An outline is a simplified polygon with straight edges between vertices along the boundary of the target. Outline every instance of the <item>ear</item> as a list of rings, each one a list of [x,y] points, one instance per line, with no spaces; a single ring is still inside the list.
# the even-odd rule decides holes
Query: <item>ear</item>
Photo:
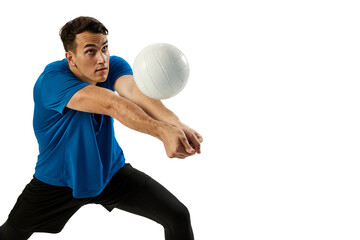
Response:
[[[70,52],[72,51],[67,51],[65,54],[65,56],[68,62],[69,66],[73,67],[77,67],[76,66],[74,59],[74,53]]]

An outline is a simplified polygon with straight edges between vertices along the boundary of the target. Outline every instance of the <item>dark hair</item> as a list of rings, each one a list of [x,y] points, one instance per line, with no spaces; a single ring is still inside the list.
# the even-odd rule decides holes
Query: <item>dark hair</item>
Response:
[[[80,16],[66,23],[61,29],[59,35],[60,33],[61,40],[62,40],[65,51],[69,51],[70,50],[74,52],[75,52],[76,48],[75,39],[77,34],[88,31],[88,32],[95,33],[100,33],[106,35],[108,35],[108,31],[104,25],[100,22],[94,18],[90,17],[88,17]]]

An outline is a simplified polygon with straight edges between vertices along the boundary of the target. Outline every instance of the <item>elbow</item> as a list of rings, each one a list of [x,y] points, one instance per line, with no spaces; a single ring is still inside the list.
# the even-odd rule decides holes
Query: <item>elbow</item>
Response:
[[[106,99],[105,103],[102,108],[103,108],[104,114],[114,118],[118,115],[118,108],[119,102],[118,104],[119,98],[118,100],[119,96],[113,96]]]
[[[106,103],[103,107],[106,114],[107,115],[119,121],[122,117],[124,113],[125,112],[126,112],[128,108],[127,99],[124,98],[115,93],[114,94],[114,95],[108,99],[107,99]]]

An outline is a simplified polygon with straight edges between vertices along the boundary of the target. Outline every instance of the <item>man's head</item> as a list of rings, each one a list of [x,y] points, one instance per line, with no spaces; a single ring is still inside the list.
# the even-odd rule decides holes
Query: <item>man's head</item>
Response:
[[[60,35],[66,52],[66,57],[68,61],[71,71],[80,79],[91,84],[95,84],[98,82],[104,82],[107,77],[109,69],[109,56],[107,36],[108,31],[104,25],[96,19],[89,17],[78,17],[71,21],[70,21],[63,26],[60,31]]]

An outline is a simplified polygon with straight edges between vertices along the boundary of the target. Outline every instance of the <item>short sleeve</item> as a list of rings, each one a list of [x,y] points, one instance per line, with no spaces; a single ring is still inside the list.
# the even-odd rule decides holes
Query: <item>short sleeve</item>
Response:
[[[128,63],[127,61],[120,57],[116,56],[111,56],[110,59],[110,66],[108,79],[110,80],[110,83],[112,90],[115,82],[118,78],[124,75],[133,75],[133,72],[131,67]]]
[[[42,104],[45,108],[50,110],[54,110],[62,114],[68,102],[75,93],[81,89],[89,85],[89,84],[84,82],[80,80],[68,69],[63,65],[58,66],[49,66],[45,69],[41,83],[41,100]]]

